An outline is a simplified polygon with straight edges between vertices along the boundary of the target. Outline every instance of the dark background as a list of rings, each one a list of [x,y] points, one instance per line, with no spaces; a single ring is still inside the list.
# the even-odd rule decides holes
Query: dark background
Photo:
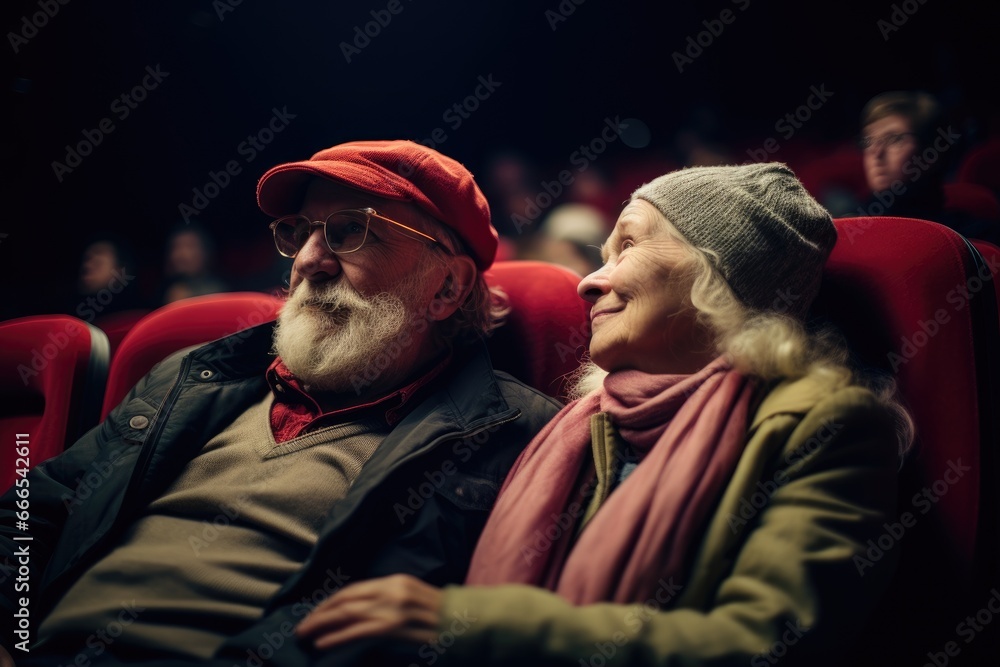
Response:
[[[927,1],[846,3],[748,0],[683,3],[588,0],[577,6],[569,0],[487,2],[399,0],[403,10],[348,63],[340,47],[388,1],[310,2],[244,0],[232,8],[225,0],[136,1],[40,0],[59,11],[14,53],[10,34],[24,31],[23,19],[40,11],[39,1],[15,1],[2,7],[4,104],[0,257],[3,291],[0,319],[43,312],[72,312],[74,282],[83,246],[96,232],[114,232],[134,245],[144,293],[153,294],[167,234],[181,219],[178,208],[232,159],[243,169],[198,216],[217,239],[227,277],[235,288],[257,288],[271,280],[267,217],[255,207],[257,177],[277,162],[304,159],[321,148],[352,139],[399,138],[426,140],[440,126],[448,137],[438,148],[481,174],[492,154],[514,149],[537,163],[539,178],[553,179],[580,145],[598,136],[606,117],[638,118],[637,135],[610,145],[599,161],[603,169],[660,159],[679,161],[678,133],[690,128],[742,161],[769,136],[780,140],[779,160],[799,142],[838,142],[855,136],[859,110],[872,95],[890,89],[922,88],[939,95],[959,120],[964,140],[973,143],[994,129],[997,104],[997,12],[993,3]],[[789,142],[775,133],[775,122],[806,101],[811,86],[823,86],[834,95]],[[60,182],[51,165],[108,117],[116,128]],[[671,56],[728,8],[736,18],[680,73]],[[170,73],[124,120],[112,111],[111,102],[141,82],[147,65]],[[479,75],[502,83],[456,130],[443,120],[443,113],[475,91]],[[275,107],[296,116],[251,162],[239,150],[240,143],[266,126]],[[885,39],[876,22],[889,19],[896,6],[913,14]],[[575,10],[552,29],[545,12],[561,6]]]

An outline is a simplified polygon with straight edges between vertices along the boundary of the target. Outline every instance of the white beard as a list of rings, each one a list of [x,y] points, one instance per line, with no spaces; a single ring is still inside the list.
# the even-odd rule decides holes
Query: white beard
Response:
[[[410,279],[394,293],[379,293],[369,298],[363,297],[341,280],[319,286],[304,280],[292,291],[279,316],[274,335],[274,348],[288,369],[312,390],[360,393],[360,389],[372,383],[364,374],[371,375],[371,362],[394,342],[403,339],[404,329],[413,326],[423,309],[417,303],[424,286],[423,281]]]

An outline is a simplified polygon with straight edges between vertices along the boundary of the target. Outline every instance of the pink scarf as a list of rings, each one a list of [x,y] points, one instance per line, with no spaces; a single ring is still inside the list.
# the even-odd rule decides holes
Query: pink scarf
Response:
[[[605,601],[624,603],[644,601],[656,592],[660,579],[682,581],[708,521],[744,447],[753,384],[719,358],[694,375],[651,375],[636,371],[611,373],[600,389],[568,405],[536,436],[511,468],[473,556],[466,584],[474,585],[521,583],[548,588],[576,605]],[[622,437],[639,455],[641,463],[606,500],[575,541],[574,534],[588,501],[582,497],[584,487],[593,483],[590,415],[607,411]]]

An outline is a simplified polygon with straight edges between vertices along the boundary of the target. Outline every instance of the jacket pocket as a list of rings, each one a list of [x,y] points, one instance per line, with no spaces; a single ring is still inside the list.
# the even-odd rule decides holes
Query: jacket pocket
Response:
[[[485,478],[467,474],[456,474],[446,478],[445,482],[440,485],[437,490],[440,495],[461,509],[487,511],[491,510],[496,500],[499,490],[499,485],[493,481]]]

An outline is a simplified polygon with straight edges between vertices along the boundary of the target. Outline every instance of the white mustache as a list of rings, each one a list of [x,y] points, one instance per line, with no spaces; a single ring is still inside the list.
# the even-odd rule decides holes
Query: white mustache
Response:
[[[371,307],[370,302],[362,297],[356,292],[342,283],[331,284],[317,287],[310,283],[304,282],[297,287],[289,296],[290,303],[301,308],[321,311],[332,314],[346,313],[352,310],[363,310]]]

